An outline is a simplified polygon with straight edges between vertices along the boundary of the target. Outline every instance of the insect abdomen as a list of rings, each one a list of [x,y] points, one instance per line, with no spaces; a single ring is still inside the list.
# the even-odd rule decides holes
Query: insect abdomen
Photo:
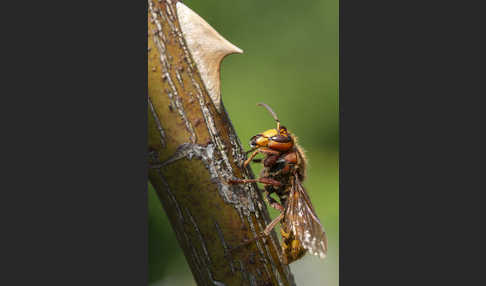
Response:
[[[282,246],[283,264],[289,264],[301,258],[306,254],[307,250],[303,248],[302,244],[299,240],[295,238],[294,234],[290,231],[291,232],[285,232],[282,226],[281,232],[283,239],[281,244]]]

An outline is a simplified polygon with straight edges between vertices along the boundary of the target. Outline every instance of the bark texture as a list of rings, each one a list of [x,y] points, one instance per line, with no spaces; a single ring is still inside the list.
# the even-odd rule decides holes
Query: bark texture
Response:
[[[158,168],[149,170],[149,179],[154,187],[166,213],[198,285],[295,285],[288,266],[281,264],[279,243],[274,231],[268,240],[259,240],[230,254],[228,250],[258,235],[270,221],[267,208],[255,185],[243,186],[239,185],[233,186],[225,184],[230,177],[253,178],[251,171],[240,167],[245,157],[241,145],[222,103],[217,108],[209,95],[182,33],[177,13],[176,1],[164,0],[148,0],[148,97],[149,153],[151,162],[162,162]]]

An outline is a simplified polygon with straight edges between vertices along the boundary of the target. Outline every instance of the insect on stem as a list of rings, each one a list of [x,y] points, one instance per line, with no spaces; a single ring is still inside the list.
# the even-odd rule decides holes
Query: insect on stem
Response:
[[[327,255],[327,236],[316,214],[306,190],[302,183],[305,177],[306,160],[300,147],[291,133],[284,127],[280,127],[280,122],[275,112],[265,103],[260,103],[256,104],[265,107],[271,114],[277,123],[277,129],[270,129],[251,137],[250,142],[251,150],[246,153],[253,152],[249,158],[244,162],[243,166],[247,166],[251,162],[264,163],[259,178],[253,179],[232,179],[227,182],[231,184],[248,184],[257,182],[264,185],[264,191],[270,205],[279,211],[280,215],[269,224],[262,233],[239,246],[234,247],[232,252],[259,239],[268,236],[277,223],[281,224],[280,230],[282,238],[282,263],[289,264],[301,258],[308,252],[323,258]],[[265,159],[257,161],[253,159],[259,153],[265,154]],[[280,202],[270,196],[276,194]]]

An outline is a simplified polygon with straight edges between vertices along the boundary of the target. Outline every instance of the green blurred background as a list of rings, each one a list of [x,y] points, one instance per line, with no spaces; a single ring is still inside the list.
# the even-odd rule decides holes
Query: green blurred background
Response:
[[[329,242],[328,258],[322,260],[309,254],[302,259],[290,265],[298,285],[338,285],[339,214],[338,165],[339,142],[338,105],[339,45],[338,0],[307,1],[261,0],[228,1],[218,0],[184,0],[185,4],[201,16],[229,41],[244,50],[243,55],[231,55],[223,61],[221,72],[222,100],[246,150],[250,137],[276,125],[266,109],[255,105],[259,102],[265,102],[273,108],[284,125],[299,138],[299,143],[306,151],[309,161],[308,178],[304,183],[314,204],[316,210],[328,234]],[[149,280],[151,286],[174,285],[196,285],[172,230],[153,189],[149,186]],[[252,167],[256,175],[261,170],[255,163]],[[270,208],[270,214],[274,217],[278,214]]]

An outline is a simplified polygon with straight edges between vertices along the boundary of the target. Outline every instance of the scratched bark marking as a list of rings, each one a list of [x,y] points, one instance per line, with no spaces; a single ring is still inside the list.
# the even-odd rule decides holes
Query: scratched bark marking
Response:
[[[182,209],[174,195],[170,190],[170,188],[162,172],[162,167],[163,167],[181,158],[176,154],[177,155],[156,166],[158,176],[165,186],[166,195],[171,203],[175,208],[182,225],[187,225],[185,216],[189,217],[189,221],[192,223],[193,229],[196,233],[203,253],[199,253],[195,247],[197,245],[197,241],[193,241],[187,234],[185,231],[176,231],[176,235],[180,238],[182,238],[186,245],[191,251],[193,255],[191,257],[195,271],[199,273],[197,277],[206,276],[211,283],[211,285],[218,285],[222,286],[226,284],[214,279],[210,270],[211,260],[204,240],[195,219],[187,208]],[[186,156],[191,157],[195,154],[182,152],[183,156],[188,155]],[[157,156],[153,154],[152,160],[156,160]],[[204,285],[208,283],[199,282],[199,285]],[[202,270],[206,268],[206,271]]]
[[[213,117],[208,107],[201,87],[192,75],[193,74],[189,74],[191,81],[193,85],[197,90],[196,97],[198,101],[206,125],[213,142],[215,143],[222,159],[225,165],[222,174],[224,179],[226,180],[230,179],[233,175],[233,169],[226,154],[226,147],[223,141],[220,136],[215,124]],[[193,66],[194,64],[191,57],[185,48],[185,57],[189,63],[189,66]],[[179,38],[182,38],[182,33],[178,32]],[[181,39],[180,43],[183,44],[183,40]]]
[[[189,210],[189,209],[186,208],[185,210],[191,221],[200,241],[201,247],[204,253],[204,256],[207,260],[208,265],[212,264],[211,263],[211,260],[204,240],[202,236],[201,232],[194,218],[191,214]]]
[[[160,180],[164,186],[163,190],[168,198],[169,199],[165,202],[169,202],[176,211],[177,216],[180,222],[178,225],[183,226],[185,223],[185,219],[183,214],[182,209],[173,193],[172,193],[168,184],[163,174],[161,168],[156,171],[157,176]],[[193,247],[185,231],[183,230],[179,230],[178,226],[174,225],[175,232],[179,242],[185,244],[185,248],[189,250],[189,248],[193,250],[193,254],[194,255],[190,256],[194,263],[190,263],[194,268],[196,272],[203,273],[198,262],[198,256]],[[195,278],[199,286],[200,285],[204,285],[200,279],[201,275],[195,275]],[[152,160],[156,161],[158,157],[156,154],[152,154]],[[164,201],[161,202],[164,203]]]
[[[205,147],[197,144],[185,143],[179,146],[174,154],[166,160],[160,164],[153,165],[153,168],[161,168],[181,159],[186,158],[189,160],[196,159],[202,160],[208,171],[211,177],[212,182],[217,185],[219,193],[225,202],[231,203],[235,203],[238,199],[229,196],[235,191],[230,190],[236,188],[223,182],[221,172],[222,169],[220,161],[215,158],[215,149],[213,144],[209,144]]]
[[[210,144],[206,147],[195,144],[185,143],[180,146],[173,155],[163,162],[152,167],[159,169],[159,173],[161,168],[181,159],[186,158],[189,160],[196,159],[202,160],[210,172],[212,178],[216,179],[216,183],[221,185],[217,173],[217,168],[211,162],[211,158],[214,151],[212,144]],[[279,285],[284,285],[280,278],[280,274],[273,260],[274,259],[266,259],[266,257],[272,257],[271,253],[267,245],[259,239],[254,243],[256,243],[258,250],[266,265],[270,264],[272,271],[277,279]],[[167,185],[168,194],[172,201],[176,203],[176,208],[182,221],[184,221],[184,217],[180,208],[177,204],[174,196],[170,192],[170,190]],[[247,220],[255,238],[258,234],[254,225],[252,218],[248,217]],[[197,257],[196,259],[197,269],[200,269],[203,264]],[[207,250],[204,245],[203,250],[207,255]],[[274,247],[277,249],[274,241],[271,239]],[[259,228],[263,230],[263,226],[259,224]],[[192,245],[193,253],[197,253]],[[193,224],[197,227],[193,219]],[[267,272],[269,270],[265,267]],[[271,277],[270,273],[267,274]]]
[[[267,257],[265,254],[261,245],[262,242],[261,239],[259,239],[255,241],[255,243],[256,245],[262,260],[263,265],[265,266],[265,270],[266,270],[269,277],[272,277],[268,268],[269,260],[273,259],[271,255],[267,256],[271,259],[267,259]],[[250,227],[251,231],[254,236],[253,238],[255,238],[260,234],[256,230],[251,217],[247,217],[248,223]],[[274,271],[273,267],[272,266],[272,271]],[[276,273],[274,272],[273,272],[274,274]]]
[[[280,285],[284,285],[282,280],[281,279],[281,274],[286,275],[290,272],[288,268],[289,267],[282,267],[282,271],[285,273],[280,273],[277,266],[274,261],[273,259],[266,260],[266,265],[269,260],[272,269],[276,277],[279,284]],[[270,240],[274,248],[277,248],[275,241],[271,236],[267,236],[267,237],[261,240],[267,256],[264,257],[272,257],[272,255],[268,245],[268,241]],[[261,223],[257,220],[256,220],[261,230],[265,228],[260,224]],[[277,256],[281,253],[277,252]],[[253,224],[250,226],[254,227]]]
[[[275,243],[280,241],[278,239],[276,236],[276,234],[277,233],[273,232],[269,235],[273,236],[274,239],[270,239],[271,242],[274,248],[279,249],[281,249],[280,245]],[[293,277],[292,273],[290,272],[290,268],[288,267],[283,267],[282,270],[284,271],[284,275],[287,277]],[[264,225],[263,227],[260,223],[260,221],[258,221],[258,225],[259,224],[261,229],[264,229]],[[279,260],[281,260],[281,253],[279,252],[277,252],[278,257],[279,255]]]
[[[184,222],[184,217],[180,206],[174,195],[171,191],[169,186],[161,170],[159,169],[155,171],[164,186],[164,190],[166,194],[169,199],[169,202],[173,205],[176,210],[177,215],[180,222],[182,225]],[[154,162],[158,158],[157,154],[153,153],[152,154],[152,159]]]
[[[193,158],[202,160],[211,176],[211,181],[217,185],[220,194],[224,201],[233,205],[237,208],[243,211],[246,216],[256,212],[253,202],[253,198],[248,198],[248,192],[243,192],[239,191],[238,186],[230,185],[225,182],[228,175],[221,163],[221,160],[218,160],[216,154],[220,156],[221,152],[216,152],[216,149],[213,144],[209,144],[205,147],[197,144],[185,143],[179,146],[174,154],[162,163],[153,165],[153,168],[160,168],[168,165],[178,160],[185,158],[192,160]],[[250,188],[247,185],[246,188]]]
[[[221,229],[219,225],[215,220],[214,222],[217,234],[220,239],[223,246],[225,256],[228,257],[229,253],[229,249],[227,244],[224,238],[224,236]],[[230,259],[230,265],[231,271],[234,275],[235,271],[233,261],[233,259]]]
[[[194,230],[199,241],[203,254],[201,255],[195,255],[196,258],[199,265],[206,269],[209,281],[214,285],[226,285],[219,281],[215,280],[212,273],[210,269],[211,267],[211,260],[206,246],[205,241],[197,224],[194,218],[190,212],[189,209],[185,208],[185,211],[191,222]],[[198,244],[195,240],[191,246],[194,253],[197,253],[197,249],[193,246]]]
[[[203,283],[203,282],[202,278],[206,276],[201,268],[203,267],[202,262],[201,264],[199,255],[195,249],[193,244],[192,244],[190,239],[185,231],[183,233],[185,243],[187,248],[191,251],[192,255],[188,256],[192,259],[192,263],[190,263],[192,269],[194,269],[198,275],[194,276],[197,277],[202,280],[200,282],[199,280],[198,285],[207,285],[207,283]]]
[[[246,221],[243,217],[243,214],[241,210],[239,209],[237,209],[237,212],[240,218],[240,220],[242,224],[243,225],[247,224],[246,223]]]
[[[246,268],[245,270],[244,264],[240,261],[242,260],[238,260],[238,261],[240,265],[240,270],[244,279],[250,283],[251,283],[248,276],[248,272]]]
[[[215,179],[213,182],[219,185],[219,186],[230,187],[230,186],[221,183],[217,174],[218,168],[213,164],[211,158],[214,151],[212,143],[205,147],[195,144],[185,143],[180,145],[174,154],[162,163],[151,166],[160,170],[160,169],[173,163],[181,159],[185,158],[189,160],[196,159],[202,160],[204,164],[210,173],[212,180]],[[264,249],[265,248],[267,256],[271,257],[269,250],[266,246],[262,247],[261,245],[261,241],[257,239],[256,243],[261,256],[265,260],[265,264],[270,264],[273,271],[277,270],[273,261],[268,261],[265,254]],[[256,237],[258,234],[253,224],[253,219],[248,216],[248,222],[250,225],[252,232]],[[279,280],[279,277],[278,271],[274,273],[278,280]],[[201,261],[196,261],[198,266],[201,265]],[[206,247],[204,246],[205,253],[207,253]],[[279,286],[282,283],[279,281]],[[267,274],[271,277],[270,273]]]
[[[183,90],[184,90],[184,85],[181,74],[180,73],[179,69],[176,69],[176,77]]]
[[[157,113],[156,110],[155,110],[151,100],[149,96],[148,98],[148,102],[151,112],[157,126],[157,128],[160,134],[160,140],[162,148],[165,148],[166,146],[166,136],[163,128]]]
[[[170,64],[168,60],[167,50],[163,41],[159,38],[161,34],[164,35],[163,26],[158,19],[160,15],[163,20],[164,16],[158,9],[153,7],[152,3],[153,2],[149,0],[149,11],[151,11],[151,20],[155,24],[157,28],[157,33],[153,34],[153,39],[156,46],[159,51],[161,64],[162,64],[162,80],[168,83],[170,90],[167,94],[170,100],[172,106],[174,106],[177,108],[178,112],[185,124],[186,128],[190,134],[190,139],[192,143],[197,142],[197,137],[193,127],[191,123],[187,117],[185,110],[182,103],[182,100],[178,93],[175,85],[171,78],[169,71],[171,69]],[[164,23],[170,23],[170,21],[165,20]]]
[[[226,155],[226,147],[224,143],[220,137],[213,118],[205,100],[201,87],[194,78],[192,73],[189,73],[189,76],[193,85],[198,91],[196,95],[199,101],[200,106],[209,132],[214,143],[216,143],[217,148],[220,152],[226,166],[226,170],[229,174],[231,176],[233,172],[232,167]],[[171,25],[171,28],[176,35],[180,46],[184,52],[184,57],[188,63],[190,68],[196,65],[192,58],[190,54],[184,39],[183,34],[180,28],[176,25]],[[205,94],[209,94],[206,89],[204,86]],[[226,177],[225,179],[229,179],[230,177]]]
[[[212,179],[215,179],[215,183],[219,185],[220,191],[223,187],[227,187],[229,185],[221,184],[217,173],[218,168],[211,164],[211,155],[207,155],[215,151],[212,147],[212,143],[205,147],[195,144],[186,143],[181,145],[173,155],[165,161],[158,165],[154,165],[155,168],[160,168],[168,165],[174,162],[183,158],[186,158],[190,160],[194,158],[202,160],[210,172]],[[272,270],[277,278],[279,285],[284,285],[280,279],[280,274],[277,269],[273,260],[268,261],[265,256],[272,257],[267,245],[263,242],[263,247],[261,246],[262,242],[257,239],[256,244],[261,255],[264,259],[266,264],[270,264]],[[253,219],[248,218],[248,222],[251,228],[252,232],[256,237],[258,234],[253,224]],[[272,241],[273,246],[277,249],[276,245],[272,238],[268,238]],[[259,225],[260,229],[264,229],[260,223]],[[285,272],[288,273],[288,269],[284,269]]]
[[[261,203],[263,199],[260,191],[255,183],[249,184],[244,185],[245,191],[248,195],[248,199],[252,204],[252,208],[257,218],[259,218],[261,214],[267,225],[270,221],[270,215],[265,210],[263,204]],[[236,137],[236,132],[227,112],[222,104],[223,110],[223,114],[228,125],[229,131],[229,140],[231,144],[232,148],[232,153],[233,160],[235,164],[240,166],[246,159],[245,153],[242,146],[241,142],[237,136]],[[254,174],[248,166],[247,168],[242,168],[242,174],[244,178],[249,178],[254,179]],[[253,202],[256,202],[257,209],[254,207]]]

